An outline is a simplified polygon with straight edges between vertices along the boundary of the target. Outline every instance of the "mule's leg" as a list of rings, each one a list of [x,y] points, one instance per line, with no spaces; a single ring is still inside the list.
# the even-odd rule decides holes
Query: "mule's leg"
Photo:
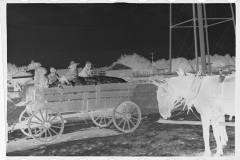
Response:
[[[201,114],[202,125],[203,129],[203,136],[205,149],[204,154],[204,156],[211,156],[211,153],[209,141],[209,133],[210,121],[210,117],[207,115]]]
[[[227,132],[226,131],[226,127],[224,126],[219,126],[220,138],[220,139],[222,146],[223,146],[227,145],[228,139]],[[225,122],[225,116],[224,115],[219,118],[219,122]]]
[[[213,131],[217,146],[217,151],[214,155],[214,156],[218,156],[223,155],[223,151],[220,139],[219,128],[219,119],[218,115],[214,115],[211,119],[211,123],[212,125]]]

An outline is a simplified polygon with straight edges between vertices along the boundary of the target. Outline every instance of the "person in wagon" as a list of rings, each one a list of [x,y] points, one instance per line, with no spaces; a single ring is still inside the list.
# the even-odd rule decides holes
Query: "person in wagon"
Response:
[[[59,80],[62,84],[67,83],[69,86],[70,82],[71,82],[75,83],[77,80],[78,75],[78,71],[77,66],[79,63],[75,63],[74,61],[71,61],[69,66],[68,67],[69,69],[65,75],[61,76],[61,78]]]
[[[84,68],[82,70],[79,74],[78,76],[83,77],[90,77],[91,75],[91,62],[87,61]]]
[[[23,106],[26,102],[26,93],[29,88],[33,86],[38,84],[38,85],[43,87],[47,87],[46,84],[47,79],[46,79],[45,75],[47,72],[45,68],[41,67],[41,64],[39,62],[35,62],[33,59],[29,65],[28,65],[27,69],[28,71],[33,70],[34,70],[34,76],[32,80],[26,81],[24,85],[23,86],[22,93],[22,97],[21,101],[17,104],[15,105],[18,106]]]
[[[48,76],[49,84],[52,84],[58,81],[59,77],[59,76],[56,71],[57,71],[55,68],[51,67],[50,70],[50,74]]]

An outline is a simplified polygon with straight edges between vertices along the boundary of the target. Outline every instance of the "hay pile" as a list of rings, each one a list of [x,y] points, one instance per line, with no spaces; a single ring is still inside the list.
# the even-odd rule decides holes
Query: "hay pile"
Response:
[[[123,80],[125,79],[115,77],[101,76],[94,76],[90,77],[76,77],[78,78],[74,81],[70,81],[71,84],[70,85],[74,86],[91,85],[103,84],[116,83],[127,83],[127,81]],[[60,82],[56,82],[56,83],[49,85],[49,87],[56,87],[59,83],[60,85]]]

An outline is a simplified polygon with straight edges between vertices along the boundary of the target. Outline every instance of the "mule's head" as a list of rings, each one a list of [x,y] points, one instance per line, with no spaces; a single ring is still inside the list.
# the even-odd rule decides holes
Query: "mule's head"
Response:
[[[175,103],[179,98],[184,97],[186,96],[190,86],[193,79],[193,76],[185,76],[183,77],[173,77],[169,79],[166,81],[162,81],[162,82],[159,86],[158,84],[157,96],[159,111],[160,115],[165,119],[169,118],[171,116],[171,112],[175,106]]]
[[[172,107],[170,101],[169,97],[170,99],[168,92],[167,84],[162,84],[158,86],[157,93],[158,106],[160,115],[165,119],[169,118],[171,116],[171,112],[173,105]]]

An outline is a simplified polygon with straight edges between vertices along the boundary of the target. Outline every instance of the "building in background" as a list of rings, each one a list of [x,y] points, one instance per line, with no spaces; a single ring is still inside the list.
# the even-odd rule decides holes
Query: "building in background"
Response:
[[[92,69],[92,74],[98,76],[102,76],[106,75],[106,70],[109,68],[107,67],[103,67],[99,68],[96,68]]]
[[[133,72],[132,68],[126,65],[119,63],[114,63],[114,64],[107,68],[108,69],[104,72],[106,72],[106,76],[114,77],[123,78],[128,77],[132,78],[133,76]]]
[[[169,72],[169,68],[158,68],[154,66],[154,69],[153,74],[159,74],[168,73]]]
[[[34,79],[33,78],[33,74],[22,71],[20,72],[19,72],[12,76],[12,77],[9,83],[11,83],[14,89],[14,91],[16,91],[20,90],[20,86],[24,84],[26,81]]]

